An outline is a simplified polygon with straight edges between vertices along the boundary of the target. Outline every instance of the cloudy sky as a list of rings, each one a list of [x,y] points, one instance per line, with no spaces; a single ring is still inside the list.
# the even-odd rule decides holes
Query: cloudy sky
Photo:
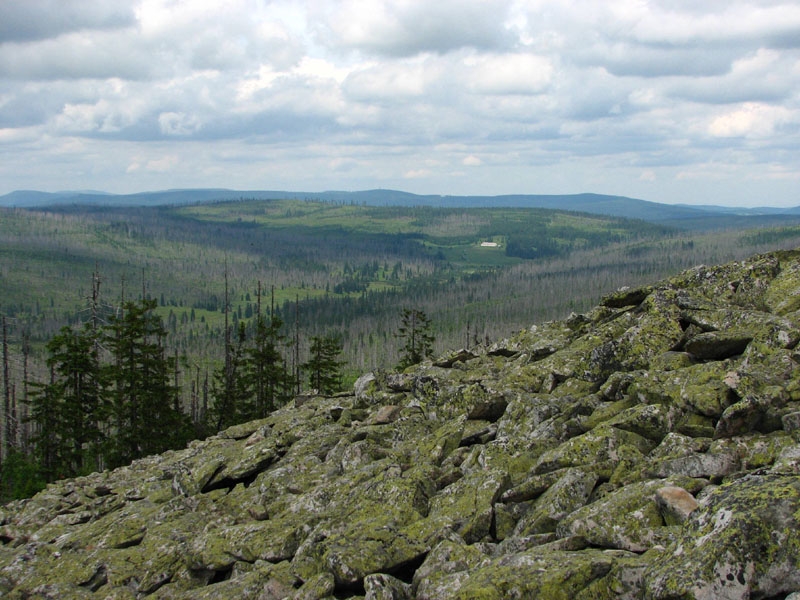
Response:
[[[385,188],[440,194],[572,193],[592,191],[673,203],[800,206],[800,1],[785,0],[0,0],[0,194],[17,189],[61,190],[96,189],[119,193],[187,187],[320,191]]]

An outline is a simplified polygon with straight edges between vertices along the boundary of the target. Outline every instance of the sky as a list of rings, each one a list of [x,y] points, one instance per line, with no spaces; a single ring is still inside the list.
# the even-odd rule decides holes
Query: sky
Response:
[[[800,206],[800,1],[794,0],[67,0],[0,0],[0,195],[15,190],[100,190],[117,193],[203,187],[301,191],[395,189],[424,194],[465,195],[605,193],[670,203],[775,206]]]

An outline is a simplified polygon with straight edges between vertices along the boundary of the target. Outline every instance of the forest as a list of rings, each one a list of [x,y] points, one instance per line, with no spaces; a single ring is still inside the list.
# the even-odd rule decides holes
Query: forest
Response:
[[[0,313],[2,317],[3,383],[0,496],[4,499],[26,496],[53,479],[114,467],[149,453],[175,448],[244,420],[261,417],[300,393],[335,393],[348,388],[359,374],[378,369],[398,369],[448,349],[488,345],[530,325],[585,310],[616,288],[655,281],[696,264],[725,262],[763,251],[800,245],[800,225],[749,228],[747,220],[731,221],[727,228],[686,229],[615,217],[542,209],[486,208],[380,207],[319,200],[240,200],[177,206],[115,208],[71,204],[33,210],[2,209],[0,220]],[[424,353],[408,346],[411,334],[425,341]]]

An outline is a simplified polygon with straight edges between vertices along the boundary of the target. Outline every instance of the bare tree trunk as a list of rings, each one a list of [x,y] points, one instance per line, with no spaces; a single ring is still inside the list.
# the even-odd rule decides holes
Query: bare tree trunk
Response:
[[[2,449],[2,455],[0,459],[5,460],[9,455],[12,443],[12,436],[13,430],[11,408],[11,389],[9,377],[9,359],[7,321],[6,316],[2,317],[3,372],[4,388],[3,387],[4,399],[3,406],[4,410],[3,414],[4,418],[4,431]]]
[[[300,356],[299,345],[300,341],[299,328],[299,295],[296,295],[295,310],[294,338],[294,357],[293,374],[295,381],[296,395],[300,395],[301,390],[300,377]]]
[[[28,364],[30,353],[30,335],[27,329],[23,333],[22,343],[23,361],[23,385],[20,421],[20,445],[23,452],[27,453],[30,437],[28,417],[29,413],[28,392]]]

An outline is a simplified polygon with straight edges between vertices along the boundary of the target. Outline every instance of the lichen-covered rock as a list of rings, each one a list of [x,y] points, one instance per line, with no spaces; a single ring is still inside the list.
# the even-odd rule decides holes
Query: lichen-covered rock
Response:
[[[457,574],[450,575],[449,587],[442,586],[436,591],[442,593],[435,598],[441,600],[502,600],[510,598],[542,598],[570,600],[594,581],[605,576],[612,568],[615,559],[600,551],[594,550],[568,551],[549,549],[545,547],[539,547],[486,562],[471,571],[465,580]],[[432,595],[418,595],[418,598],[434,599]]]
[[[686,352],[701,360],[720,360],[742,354],[752,340],[752,335],[746,332],[734,332],[730,331],[720,332],[715,331],[698,334],[687,341],[684,347]]]
[[[468,475],[442,490],[431,499],[430,505],[429,518],[450,523],[452,528],[469,543],[479,542],[490,535],[493,518],[493,506],[510,486],[510,479],[505,472],[482,472],[478,471]]]
[[[306,581],[302,585],[292,596],[292,600],[322,600],[333,596],[335,589],[335,579],[331,573],[323,571],[311,577]]]
[[[628,306],[637,305],[644,301],[653,291],[653,287],[647,286],[640,288],[635,288],[623,287],[604,297],[601,301],[601,305],[613,308],[622,308]]]
[[[647,454],[653,447],[652,442],[635,433],[604,424],[595,428],[591,431],[568,440],[552,450],[545,452],[539,459],[535,468],[536,473],[545,473],[549,471],[572,466],[590,467],[601,476],[610,478],[620,457],[621,448],[628,447],[633,452],[643,455]]]
[[[561,475],[538,499],[528,512],[521,518],[516,527],[515,534],[523,536],[554,531],[559,521],[585,504],[590,496],[598,479],[598,474],[591,471],[578,468],[568,468]]]
[[[576,535],[584,537],[592,546],[636,552],[643,552],[668,540],[672,534],[667,528],[656,500],[656,491],[671,483],[664,480],[651,480],[645,482],[633,483],[613,492],[602,498],[573,512],[560,522],[556,531],[559,536]]]
[[[411,596],[411,585],[404,582],[390,575],[381,573],[366,576],[364,580],[365,594],[365,600],[408,600]]]
[[[721,598],[774,598],[800,589],[800,478],[791,476],[753,474],[715,489],[691,516],[682,529],[678,538],[668,545],[661,559],[651,564],[645,574],[647,598],[695,598],[699,600]]]
[[[727,265],[697,267],[662,282],[609,295],[597,309],[533,327],[491,347],[456,351],[397,373],[371,373],[357,380],[353,392],[327,397],[309,393],[259,421],[237,425],[179,451],[143,458],[123,468],[51,484],[37,496],[0,507],[0,596],[6,598],[215,599],[219,598],[323,600],[358,598],[403,600],[523,598],[630,599],[790,598],[800,590],[800,252],[774,252]]]
[[[413,586],[416,598],[434,600],[442,598],[447,594],[456,592],[462,583],[468,579],[470,572],[490,558],[478,545],[467,545],[459,536],[451,536],[456,539],[446,539],[435,545],[424,561],[416,571],[413,578]]]

